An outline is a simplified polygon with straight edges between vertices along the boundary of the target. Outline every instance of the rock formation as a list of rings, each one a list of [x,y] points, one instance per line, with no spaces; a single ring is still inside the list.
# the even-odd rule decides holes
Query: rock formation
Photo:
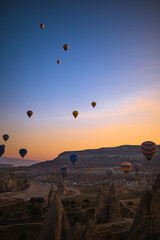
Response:
[[[11,192],[20,191],[28,187],[29,186],[27,180],[20,178],[7,175],[8,176],[5,176],[1,178],[0,179],[0,193],[7,192]]]
[[[159,174],[152,189],[152,191],[146,191],[143,195],[138,208],[136,216],[129,232],[128,233],[126,240],[159,240],[160,238],[160,174]]]
[[[82,240],[84,235],[85,230],[84,226],[80,225],[80,224],[78,221],[72,228],[72,240]]]
[[[51,185],[51,186],[48,196],[48,206],[50,206],[53,200],[54,196],[56,192],[54,186],[53,182]]]
[[[65,182],[62,180],[61,180],[58,187],[57,193],[62,196],[65,196],[66,192],[65,187]]]
[[[121,217],[124,218],[134,218],[135,217],[135,213],[134,210],[131,209],[127,207],[125,203],[122,201],[120,201],[120,209]]]
[[[57,195],[58,194],[55,194],[53,200],[46,216],[42,225],[42,239],[45,240],[68,240],[73,238],[70,238],[70,226],[65,211],[61,202]]]
[[[102,240],[102,238],[98,232],[96,228],[96,226],[94,222],[95,221],[89,220],[88,224],[85,226],[81,226],[78,222],[73,228],[72,240]]]
[[[107,221],[106,203],[106,198],[100,187],[99,188],[97,195],[95,206],[95,219],[96,223],[100,223],[101,222],[103,223]]]
[[[119,217],[120,217],[120,206],[119,201],[117,196],[117,192],[114,182],[110,187],[108,196],[105,196],[103,192],[99,189],[97,196],[95,208],[95,219],[96,223],[103,223],[113,220],[111,219],[115,219]]]
[[[111,219],[115,219],[119,217],[120,217],[120,206],[117,194],[117,190],[114,183],[113,182],[109,190],[109,196],[107,202],[107,217],[108,221],[113,220]]]
[[[100,235],[96,229],[95,223],[92,221],[90,219],[86,227],[85,233],[83,239],[84,240],[100,240],[102,239]]]

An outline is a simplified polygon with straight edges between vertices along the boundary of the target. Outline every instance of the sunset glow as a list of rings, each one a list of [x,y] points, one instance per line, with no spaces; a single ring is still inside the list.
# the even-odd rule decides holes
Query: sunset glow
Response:
[[[0,132],[1,136],[6,133],[10,135],[10,139],[6,143],[6,151],[4,156],[19,158],[19,149],[25,147],[28,151],[26,159],[45,160],[51,160],[64,151],[69,151],[116,146],[127,144],[139,145],[146,140],[151,140],[160,145],[160,52],[159,48],[160,38],[160,22],[159,9],[155,4],[152,8],[143,1],[141,5],[136,1],[128,2],[128,9],[119,0],[116,5],[111,1],[104,1],[100,4],[83,1],[64,3],[63,8],[59,3],[55,4],[49,1],[43,1],[41,5],[37,0],[31,7],[28,2],[16,6],[11,0],[9,5],[5,3],[0,12],[2,38],[0,44],[2,56],[0,60],[1,86],[0,106],[1,110],[0,119]],[[26,113],[30,109],[34,112],[33,116],[29,119]],[[64,43],[69,43],[69,49],[65,52],[62,47]],[[73,110],[79,111],[79,116],[75,119],[72,115]],[[91,105],[91,101],[97,101],[97,106],[93,109]],[[44,23],[44,29],[39,28],[40,23]],[[61,59],[61,63],[57,65],[57,59]],[[4,143],[2,136],[0,144]]]

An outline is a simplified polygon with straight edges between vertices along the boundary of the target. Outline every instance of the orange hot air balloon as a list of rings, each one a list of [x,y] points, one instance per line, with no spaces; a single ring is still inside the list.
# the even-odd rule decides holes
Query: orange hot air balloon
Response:
[[[64,44],[63,47],[63,48],[66,52],[69,48],[69,45],[68,44]]]
[[[72,113],[75,118],[79,115],[79,112],[77,111],[73,111]]]
[[[146,141],[142,143],[141,146],[141,151],[147,160],[150,161],[153,157],[155,154],[157,150],[157,146],[154,142],[150,141]]]
[[[43,29],[44,28],[44,24],[40,24],[40,28]]]
[[[121,165],[121,169],[124,173],[125,175],[129,175],[128,174],[132,169],[132,164],[128,162],[123,162]]]
[[[29,118],[33,115],[33,113],[30,109],[28,112],[27,110],[27,114]]]
[[[59,60],[57,60],[57,62],[59,65],[61,61]]]
[[[97,104],[96,103],[96,102],[92,102],[91,104],[94,109]]]

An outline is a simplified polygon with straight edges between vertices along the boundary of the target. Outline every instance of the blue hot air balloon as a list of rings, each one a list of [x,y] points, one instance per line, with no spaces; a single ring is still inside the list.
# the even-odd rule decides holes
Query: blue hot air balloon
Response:
[[[1,145],[0,146],[0,157],[4,154],[5,150],[5,145],[3,144]]]
[[[113,169],[111,168],[106,168],[106,173],[108,177],[111,177],[113,173]]]
[[[4,141],[7,141],[9,139],[9,135],[8,134],[4,134],[3,137]]]
[[[27,154],[27,150],[25,149],[20,149],[19,151],[19,155],[20,154],[22,158]]]
[[[77,163],[78,157],[76,154],[72,154],[71,156],[70,154],[70,160],[73,166],[74,164],[75,166],[76,161]]]

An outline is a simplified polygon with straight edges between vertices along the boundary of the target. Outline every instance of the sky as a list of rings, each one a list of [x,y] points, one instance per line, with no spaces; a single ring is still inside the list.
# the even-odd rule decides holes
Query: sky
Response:
[[[3,0],[0,3],[0,30],[1,34],[0,41],[0,131],[1,140],[0,144],[4,144],[2,137],[6,132],[10,137],[6,144],[6,150],[4,156],[19,158],[19,148],[26,148],[28,152],[25,158],[40,161],[51,160],[64,151],[69,151],[100,148],[105,147],[112,147],[127,144],[140,144],[144,141],[150,140],[160,144],[159,134],[160,130],[160,2],[156,0],[121,0],[71,0],[67,1],[35,0],[25,0],[21,1]],[[35,113],[29,120],[26,113],[29,109]],[[75,119],[72,115],[73,110],[79,111],[79,116]],[[62,44],[69,44],[69,50],[65,52]],[[91,105],[91,101],[97,101],[97,106],[93,109]],[[44,28],[40,29],[40,24],[44,24]],[[57,64],[59,58],[62,63]]]

